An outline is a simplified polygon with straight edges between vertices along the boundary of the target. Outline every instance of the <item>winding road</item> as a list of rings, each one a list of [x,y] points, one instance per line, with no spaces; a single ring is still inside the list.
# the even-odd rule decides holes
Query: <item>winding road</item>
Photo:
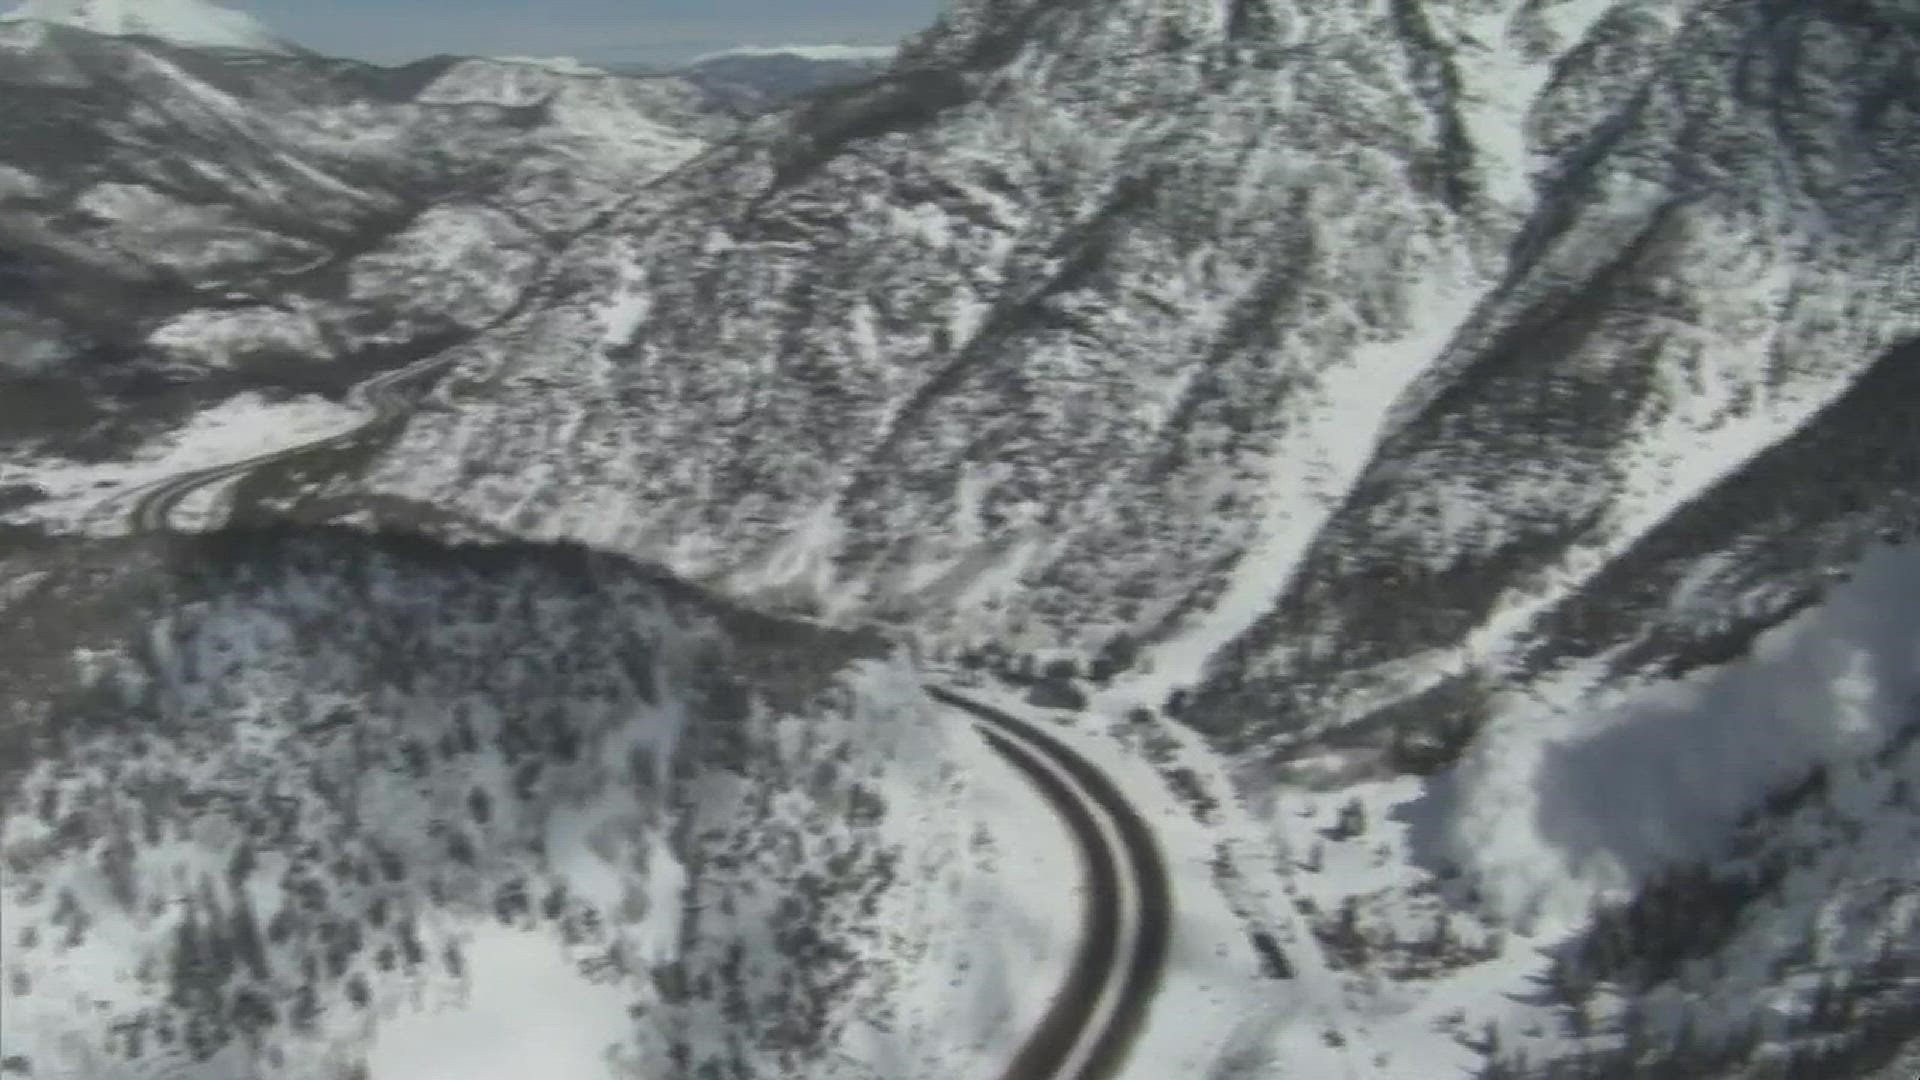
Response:
[[[134,533],[167,532],[174,511],[193,493],[240,477],[256,469],[350,444],[378,425],[399,418],[411,408],[411,400],[401,391],[406,383],[446,367],[453,357],[438,355],[380,375],[357,385],[348,395],[348,403],[370,410],[366,419],[349,430],[306,443],[233,462],[186,472],[151,484],[132,493],[127,519]]]
[[[1173,901],[1166,866],[1152,831],[1113,781],[1079,753],[1030,722],[945,689],[929,687],[930,697],[969,715],[990,746],[1026,777],[1066,824],[1085,863],[1087,886],[1079,950],[1048,1010],[1001,1077],[1005,1080],[1105,1080],[1117,1074],[1144,1021],[1164,968],[1171,931]]]
[[[1151,830],[1114,782],[1082,755],[1036,725],[947,689],[928,687],[931,698],[968,716],[987,743],[1032,785],[1065,824],[1079,852],[1086,877],[1079,946],[1047,1010],[1000,1076],[1004,1080],[1108,1080],[1117,1075],[1144,1021],[1166,963],[1173,906],[1166,865]],[[133,493],[127,517],[134,532],[167,532],[174,512],[193,493],[238,478],[255,469],[346,445],[377,425],[403,416],[413,405],[403,385],[448,364],[448,357],[435,357],[373,378],[355,388],[347,400],[370,410],[368,418],[354,428],[312,442],[167,478]]]

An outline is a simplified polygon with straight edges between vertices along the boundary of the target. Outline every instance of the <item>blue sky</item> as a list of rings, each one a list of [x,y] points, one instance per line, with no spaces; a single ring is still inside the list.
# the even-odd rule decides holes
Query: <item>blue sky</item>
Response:
[[[252,11],[283,37],[324,53],[393,61],[445,52],[490,55],[573,55],[592,61],[669,62],[741,44],[886,44],[931,23],[943,0],[320,0],[225,0],[227,5]]]

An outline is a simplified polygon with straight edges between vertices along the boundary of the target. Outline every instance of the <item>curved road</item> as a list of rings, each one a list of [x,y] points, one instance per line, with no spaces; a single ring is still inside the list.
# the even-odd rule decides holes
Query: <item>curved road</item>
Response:
[[[411,401],[399,390],[405,383],[450,364],[452,356],[437,356],[374,377],[356,386],[348,395],[348,403],[371,409],[369,417],[351,429],[315,441],[233,462],[179,474],[136,491],[126,517],[134,533],[168,531],[173,511],[196,491],[239,477],[252,470],[351,443],[376,426],[397,418],[410,409]]]
[[[986,742],[1030,783],[1066,825],[1081,855],[1087,878],[1079,948],[1048,1009],[1001,1076],[1002,1080],[1107,1080],[1117,1074],[1144,1020],[1164,967],[1171,929],[1171,889],[1164,861],[1151,830],[1112,781],[1083,756],[1032,723],[949,690],[929,686],[930,697],[968,715]],[[167,532],[174,510],[195,491],[239,477],[253,469],[347,444],[377,425],[403,415],[412,405],[400,386],[449,362],[449,357],[436,357],[370,379],[351,392],[348,401],[371,409],[369,418],[352,429],[313,442],[168,478],[137,492],[127,516],[135,532]]]
[[[1152,832],[1112,780],[1080,754],[1031,723],[948,690],[929,687],[930,697],[970,715],[986,741],[1028,779],[1067,825],[1086,864],[1087,886],[1079,951],[1049,1009],[1002,1076],[1004,1080],[1106,1080],[1117,1073],[1142,1025],[1166,962],[1173,906],[1166,866]]]

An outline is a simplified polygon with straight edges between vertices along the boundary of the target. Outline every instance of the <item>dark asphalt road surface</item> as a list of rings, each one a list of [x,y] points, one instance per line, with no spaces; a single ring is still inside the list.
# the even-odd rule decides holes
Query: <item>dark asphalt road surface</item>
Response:
[[[1144,1022],[1164,968],[1171,933],[1172,895],[1164,859],[1152,832],[1112,780],[1079,753],[1031,723],[948,690],[929,687],[930,697],[972,716],[989,744],[1019,770],[1066,823],[1087,867],[1087,898],[1080,949],[1048,1011],[1003,1075],[1003,1080],[1105,1080],[1117,1074]],[[1129,928],[1121,910],[1130,890],[1137,915]],[[1097,820],[1104,814],[1120,840],[1117,850]],[[1101,1005],[1111,986],[1117,990],[1116,1003],[1103,1019]],[[1131,930],[1130,940],[1119,940],[1123,928]]]

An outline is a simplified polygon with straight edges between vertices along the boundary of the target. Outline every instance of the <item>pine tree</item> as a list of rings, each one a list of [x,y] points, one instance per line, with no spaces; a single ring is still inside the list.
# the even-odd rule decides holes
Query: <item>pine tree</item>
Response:
[[[295,992],[289,1013],[289,1021],[294,1028],[302,1033],[314,1031],[320,1012],[320,1008],[317,995],[311,981],[302,984]]]
[[[189,907],[186,916],[176,925],[171,953],[169,1001],[177,1007],[188,1008],[198,1000],[206,963],[201,931],[196,913]]]
[[[470,790],[467,801],[470,813],[476,824],[483,827],[490,823],[492,816],[492,799],[484,788],[477,785]]]
[[[401,949],[402,959],[409,970],[413,970],[426,960],[425,948],[418,936],[417,927],[412,915],[403,917],[398,927],[396,936]]]
[[[272,1003],[265,993],[257,988],[249,987],[242,989],[235,994],[232,1007],[232,1019],[234,1026],[251,1039],[278,1021],[277,1013]]]
[[[236,848],[228,864],[226,878],[231,888],[239,889],[256,869],[258,860],[255,848],[251,841],[243,841]]]
[[[195,905],[205,920],[202,930],[202,946],[207,978],[210,986],[217,987],[230,977],[236,958],[233,943],[230,939],[226,915],[216,896],[210,879],[203,877],[198,891],[199,895]]]
[[[109,895],[122,910],[130,913],[136,910],[140,899],[135,868],[137,856],[128,828],[126,817],[116,809],[111,816],[110,833],[101,855],[101,871],[107,883]]]
[[[264,943],[250,900],[244,892],[236,895],[236,903],[232,914],[230,935],[234,952],[245,965],[250,975],[256,980],[265,981],[271,976]]]

